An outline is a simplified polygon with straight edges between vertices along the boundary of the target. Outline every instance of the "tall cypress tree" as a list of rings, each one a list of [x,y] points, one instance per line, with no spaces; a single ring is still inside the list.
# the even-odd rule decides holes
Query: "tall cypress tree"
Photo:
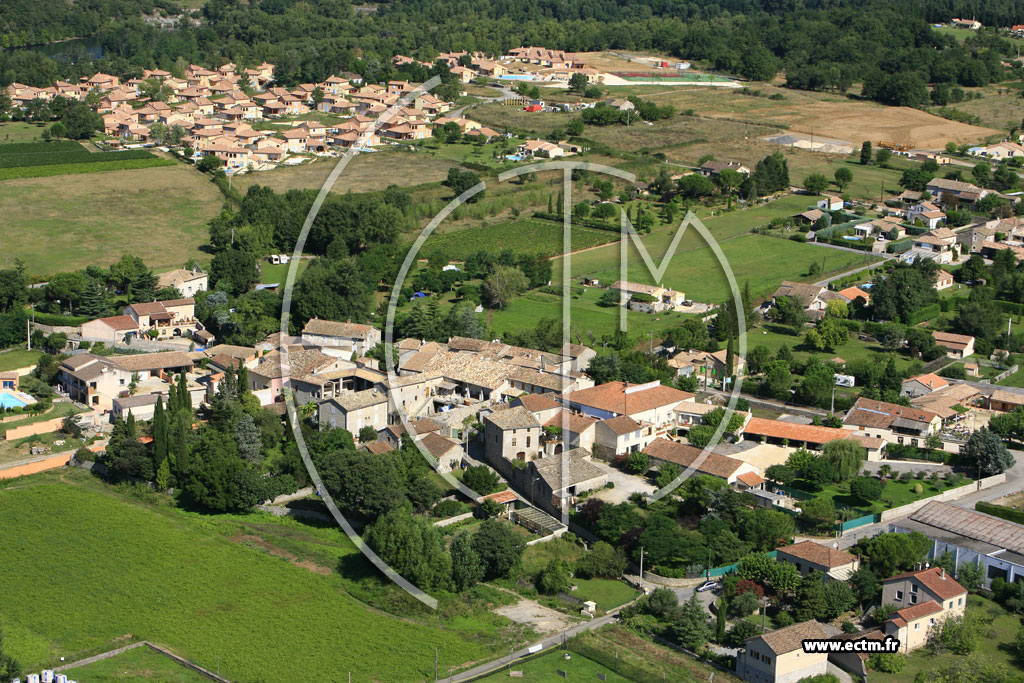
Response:
[[[125,434],[127,438],[132,439],[137,438],[137,433],[135,419],[133,413],[129,410],[128,416],[125,422]]]
[[[179,374],[178,381],[179,403],[181,411],[187,411],[188,416],[192,416],[192,405],[191,396],[188,390],[186,377],[184,371]]]
[[[240,361],[238,369],[237,380],[239,399],[249,391],[248,382],[248,370]]]
[[[158,396],[158,400],[155,409],[153,421],[153,446],[154,462],[158,468],[167,457],[168,453],[168,429],[167,416],[164,409],[162,396]]]

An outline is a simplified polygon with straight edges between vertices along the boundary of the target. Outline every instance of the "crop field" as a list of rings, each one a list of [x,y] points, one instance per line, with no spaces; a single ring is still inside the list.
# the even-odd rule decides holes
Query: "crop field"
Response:
[[[111,658],[65,671],[69,678],[84,683],[115,681],[156,681],[160,683],[202,683],[210,680],[206,677],[143,645]]]
[[[349,164],[333,186],[332,191],[340,193],[382,190],[393,184],[405,187],[440,181],[447,177],[448,169],[458,164],[451,161],[413,152],[405,152],[394,149],[385,149],[374,153],[358,154]],[[320,189],[337,163],[339,159],[324,159],[312,163],[295,166],[282,166],[272,170],[245,174],[233,179],[234,186],[244,193],[250,185],[263,185],[282,193],[290,189]]]
[[[315,678],[337,680],[350,670],[354,680],[423,680],[433,673],[435,647],[439,648],[441,672],[484,660],[508,646],[508,621],[487,612],[462,609],[453,614],[400,618],[367,607],[348,592],[362,583],[378,584],[362,557],[335,528],[313,526],[260,514],[236,516],[191,513],[159,504],[148,496],[141,501],[75,470],[20,479],[0,489],[0,513],[5,521],[0,550],[5,558],[19,558],[0,567],[6,598],[0,608],[7,651],[19,659],[25,671],[37,670],[54,656],[73,660],[143,638],[175,651],[199,665],[215,670],[234,681],[287,680],[300,671]]]
[[[92,265],[109,266],[127,252],[140,257],[156,271],[180,267],[192,257],[206,263],[210,257],[199,249],[208,241],[207,222],[218,213],[223,203],[222,196],[208,178],[180,164],[175,166],[95,174],[13,180],[0,183],[0,204],[5,208],[0,227],[0,241],[7,262],[21,257],[29,274],[42,276]]]
[[[672,104],[679,110],[694,109],[698,115],[716,118],[733,118],[755,123],[783,125],[794,131],[851,141],[857,145],[864,140],[886,140],[918,147],[940,149],[950,140],[959,143],[974,142],[999,132],[992,129],[955,122],[915,109],[903,107],[890,107],[865,101],[850,100],[841,95],[801,91],[758,84],[753,88],[765,96],[758,97],[742,94],[739,90],[720,88],[662,88],[647,86],[643,96],[661,105]],[[783,99],[769,99],[773,95],[781,95]]]
[[[436,253],[454,260],[462,260],[479,251],[496,252],[509,249],[517,253],[526,253],[552,256],[563,253],[563,226],[558,222],[540,219],[526,219],[512,222],[461,229],[453,232],[432,234],[423,245],[420,255],[424,258]],[[620,232],[577,226],[571,226],[571,246],[573,250],[584,249],[619,240]]]
[[[56,142],[16,143],[0,145],[0,180],[110,171],[172,165],[177,163],[170,159],[160,158],[145,150],[130,150],[114,152],[90,152],[77,142],[71,141]]]

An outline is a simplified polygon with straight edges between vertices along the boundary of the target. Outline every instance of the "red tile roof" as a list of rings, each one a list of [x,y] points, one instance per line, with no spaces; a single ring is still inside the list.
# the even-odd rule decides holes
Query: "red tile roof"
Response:
[[[930,600],[922,603],[914,605],[898,610],[897,615],[907,622],[912,622],[922,618],[942,611],[941,607],[935,600]]]
[[[779,548],[778,551],[830,569],[849,564],[857,560],[856,556],[841,550],[810,541],[801,542]]]
[[[851,430],[840,429],[821,426],[808,425],[763,418],[752,417],[743,430],[744,434],[774,438],[787,439],[791,441],[800,441],[818,444],[823,444],[834,440],[854,437]]]
[[[482,497],[481,500],[488,499],[500,504],[505,504],[514,502],[518,499],[516,495],[511,489],[499,492],[490,494]]]
[[[565,395],[566,399],[577,404],[621,415],[628,415],[646,411],[659,407],[678,403],[693,398],[694,394],[656,383],[645,385],[639,385],[622,382],[610,382],[590,388],[574,391]]]
[[[763,484],[766,480],[755,473],[751,472],[747,472],[737,476],[737,480],[749,487],[754,487]]]
[[[649,444],[643,452],[653,459],[669,462],[684,467],[690,467],[698,458],[702,451],[697,448],[659,437]],[[709,452],[703,461],[695,468],[698,473],[716,476],[728,480],[745,462],[726,456]]]
[[[940,567],[933,567],[928,569],[911,572],[907,572],[899,574],[883,581],[883,584],[909,578],[914,578],[929,591],[944,600],[966,594],[967,590],[956,581],[952,576],[948,574]]]

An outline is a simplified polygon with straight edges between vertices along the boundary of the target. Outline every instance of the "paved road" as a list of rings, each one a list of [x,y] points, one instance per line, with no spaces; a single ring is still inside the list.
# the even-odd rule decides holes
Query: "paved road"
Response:
[[[862,271],[878,267],[879,263],[875,262],[870,264],[864,265],[815,283],[820,286],[826,286],[833,281],[844,278]],[[834,245],[823,244],[822,246],[826,246],[831,248],[849,251],[858,251],[864,255],[866,252],[860,251]],[[886,254],[872,254],[886,259],[891,259],[896,257]]]

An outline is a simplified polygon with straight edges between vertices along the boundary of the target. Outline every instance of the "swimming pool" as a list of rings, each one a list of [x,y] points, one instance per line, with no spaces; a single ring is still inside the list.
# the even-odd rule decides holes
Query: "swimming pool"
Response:
[[[0,392],[0,407],[6,408],[21,407],[28,405],[27,402],[8,392]]]
[[[860,237],[851,235],[847,235],[842,237],[844,240],[853,241],[860,241],[861,239]]]
[[[497,77],[498,79],[503,80],[530,81],[535,80],[535,76],[528,74],[504,74]]]

